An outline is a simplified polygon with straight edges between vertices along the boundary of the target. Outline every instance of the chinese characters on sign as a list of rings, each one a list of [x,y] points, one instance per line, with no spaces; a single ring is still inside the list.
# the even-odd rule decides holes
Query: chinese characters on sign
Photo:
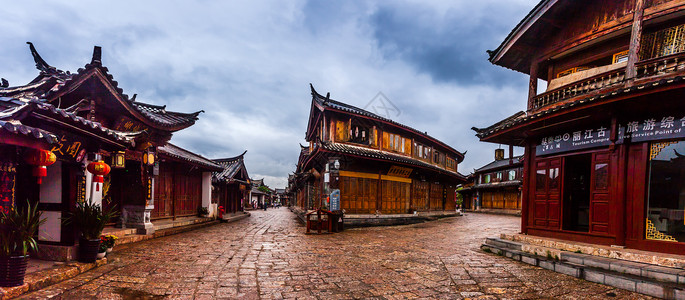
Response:
[[[77,185],[77,202],[85,202],[86,198],[86,177],[87,176],[83,175],[79,179]]]
[[[51,150],[55,155],[61,158],[68,157],[75,160],[80,153],[85,153],[83,146],[81,142],[74,139],[63,134],[61,137]]]
[[[663,116],[638,120],[632,120],[619,125],[618,139],[615,144],[621,144],[626,140],[633,142],[639,142],[668,139],[681,138],[685,137],[685,117]],[[611,141],[609,140],[610,130],[605,125],[598,128],[593,128],[575,131],[542,138],[536,149],[536,155],[545,155],[573,150],[611,145]]]
[[[593,147],[610,145],[611,141],[609,140],[610,130],[605,126],[601,126],[599,127],[562,133],[554,136],[544,137],[536,148],[536,155],[543,155]]]
[[[330,195],[330,209],[331,211],[335,211],[340,210],[340,190],[338,189],[336,189],[332,191]]]
[[[0,162],[0,211],[5,211],[11,209],[14,203],[14,192],[16,172],[16,167],[14,163],[10,162]]]
[[[636,120],[628,122],[625,126],[621,126],[619,133],[619,139],[630,139],[634,142],[638,142],[663,139],[667,139],[685,137],[685,133],[683,130],[685,127],[685,117],[677,118],[673,116],[667,116],[659,118],[650,118],[645,120],[639,121]]]
[[[409,177],[413,170],[411,168],[407,168],[396,166],[392,166],[389,170],[387,175],[389,176],[393,176],[407,178]]]

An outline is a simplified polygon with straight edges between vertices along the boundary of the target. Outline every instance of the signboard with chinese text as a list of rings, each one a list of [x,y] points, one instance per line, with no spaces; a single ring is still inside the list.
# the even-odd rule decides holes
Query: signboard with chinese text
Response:
[[[616,144],[621,144],[626,140],[633,142],[640,142],[680,138],[685,138],[685,117],[665,116],[652,117],[641,120],[631,120],[618,125],[619,130],[617,138]],[[605,126],[601,126],[597,128],[587,128],[580,130],[562,133],[554,136],[543,137],[536,147],[536,155],[546,155],[576,150],[610,145],[611,141],[609,140],[610,130]]]
[[[51,150],[59,159],[74,160],[82,159],[85,153],[85,146],[81,139],[77,137],[71,135],[63,134],[59,139],[56,144],[54,144]]]
[[[77,202],[85,202],[86,200],[86,175],[82,175],[79,179],[77,185],[77,199],[76,197]]]
[[[16,167],[15,163],[6,161],[0,161],[0,210],[9,210],[14,204],[14,193],[16,174]]]
[[[592,148],[602,146],[607,146],[612,143],[609,139],[610,133],[610,129],[606,126],[601,126],[597,128],[588,128],[581,130],[566,132],[552,136],[542,138],[536,149],[536,156],[546,155],[574,150]]]
[[[630,121],[620,128],[619,133],[620,139],[629,139],[633,142],[637,142],[657,140],[679,138],[685,137],[685,117],[680,118],[672,116],[663,116],[659,118],[648,118],[644,120],[636,120]]]
[[[389,176],[393,176],[407,178],[410,176],[413,170],[410,168],[401,167],[397,166],[391,166],[387,174]]]
[[[331,211],[335,211],[340,210],[340,190],[336,189],[332,191],[330,195],[330,204],[329,206]]]

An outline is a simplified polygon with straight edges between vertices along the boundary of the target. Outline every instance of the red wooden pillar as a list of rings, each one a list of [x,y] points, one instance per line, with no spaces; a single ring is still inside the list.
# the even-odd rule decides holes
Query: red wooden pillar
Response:
[[[523,178],[521,196],[521,233],[527,234],[527,231],[529,219],[529,210],[531,198],[530,196],[531,184],[532,177],[534,176],[532,167],[534,158],[533,151],[535,151],[535,145],[529,142],[525,147],[524,152],[523,174]]]
[[[635,65],[639,58],[638,55],[640,47],[642,32],[643,22],[644,8],[644,4],[645,0],[636,0],[635,4],[633,22],[629,47],[628,58],[626,70],[626,74],[625,78],[629,80],[633,79],[637,75],[637,71]]]
[[[534,98],[537,94],[537,89],[538,75],[537,77],[538,69],[538,63],[535,59],[531,62],[530,71],[529,85],[528,98],[528,110],[531,110],[533,107]]]

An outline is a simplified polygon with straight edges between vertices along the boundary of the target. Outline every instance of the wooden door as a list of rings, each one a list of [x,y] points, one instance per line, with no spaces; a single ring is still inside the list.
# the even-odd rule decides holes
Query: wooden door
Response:
[[[445,196],[446,194],[445,201],[445,210],[448,211],[455,210],[456,208],[456,193],[454,188],[452,187],[446,187]]]
[[[536,161],[535,166],[534,195],[534,199],[532,207],[533,223],[534,226],[545,227],[552,229],[560,229],[560,222],[561,176],[561,158],[554,158],[552,159],[541,159]]]
[[[443,187],[441,184],[431,183],[430,188],[430,210],[440,210],[440,211],[444,209],[443,204]]]
[[[152,218],[155,219],[173,216],[173,194],[172,189],[174,184],[173,181],[173,165],[169,163],[162,163],[160,166],[160,170],[159,174],[155,180],[155,195],[154,208],[152,212]]]
[[[610,232],[610,221],[611,217],[610,200],[610,176],[611,172],[610,155],[608,151],[597,152],[592,154],[591,182],[590,191],[590,232],[594,233],[607,234]]]
[[[482,196],[481,204],[481,208],[493,208],[493,193],[489,191],[483,191]]]
[[[505,209],[518,209],[520,208],[519,203],[519,195],[518,191],[514,190],[515,191],[506,191],[504,195]]]
[[[413,181],[412,202],[413,208],[420,211],[423,210],[427,210],[429,207],[429,200],[428,202],[429,197],[430,183],[426,182],[417,181]]]

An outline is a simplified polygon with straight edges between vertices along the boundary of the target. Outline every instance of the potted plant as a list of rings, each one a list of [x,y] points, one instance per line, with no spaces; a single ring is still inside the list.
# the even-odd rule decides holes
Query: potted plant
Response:
[[[114,208],[107,211],[103,211],[100,205],[95,203],[91,200],[77,203],[75,208],[68,218],[68,222],[73,222],[75,226],[81,233],[79,240],[79,244],[78,261],[88,263],[95,262],[100,246],[100,236],[105,226],[112,218],[116,217],[117,213]]]
[[[40,225],[45,222],[45,219],[41,219],[41,212],[37,209],[38,204],[32,205],[27,201],[26,207],[22,208],[13,208],[6,210],[0,210],[0,286],[6,287],[19,286],[24,284],[24,279],[26,271],[29,253],[37,251],[38,245],[35,237]]]
[[[105,235],[102,240],[103,242],[106,246],[106,253],[111,253],[118,237],[115,235],[110,235]]]
[[[198,206],[197,212],[199,217],[208,217],[209,213],[209,211],[207,207],[204,207],[200,206],[199,208]]]
[[[107,252],[106,253],[107,247],[107,246],[105,242],[101,236],[101,241],[98,248],[98,252],[96,256],[96,259],[102,259],[106,256]]]

